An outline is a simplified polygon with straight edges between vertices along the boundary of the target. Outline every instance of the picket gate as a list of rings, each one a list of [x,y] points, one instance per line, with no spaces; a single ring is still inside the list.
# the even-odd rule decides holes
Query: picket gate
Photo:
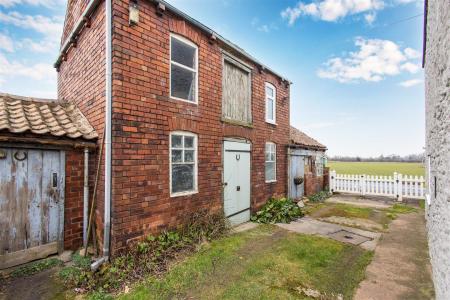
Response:
[[[375,195],[392,197],[401,202],[404,197],[407,198],[423,199],[425,194],[425,181],[423,176],[402,175],[402,174],[396,172],[391,176],[360,175],[348,174],[337,174],[334,170],[329,173],[330,188],[331,192],[338,192],[365,195]]]

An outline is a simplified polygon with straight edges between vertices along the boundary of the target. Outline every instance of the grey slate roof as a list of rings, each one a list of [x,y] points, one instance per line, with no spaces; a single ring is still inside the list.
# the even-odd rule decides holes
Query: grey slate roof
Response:
[[[98,135],[85,117],[77,107],[73,103],[54,101],[46,99],[38,99],[0,93],[0,131],[4,130],[16,134],[30,132],[39,135],[43,135],[48,134],[57,137],[67,137],[72,139],[81,138],[88,140],[98,138]]]

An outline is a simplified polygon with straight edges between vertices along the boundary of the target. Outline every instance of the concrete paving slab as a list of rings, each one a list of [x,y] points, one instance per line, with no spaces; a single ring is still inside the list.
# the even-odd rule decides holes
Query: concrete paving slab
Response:
[[[295,232],[304,234],[317,235],[353,244],[349,239],[340,240],[343,239],[339,236],[335,237],[332,235],[340,231],[344,230],[351,233],[367,238],[365,241],[361,241],[358,245],[363,248],[367,250],[374,250],[376,246],[381,235],[380,233],[368,231],[350,227],[319,221],[309,217],[304,217],[288,224],[278,224],[276,225],[287,230]]]

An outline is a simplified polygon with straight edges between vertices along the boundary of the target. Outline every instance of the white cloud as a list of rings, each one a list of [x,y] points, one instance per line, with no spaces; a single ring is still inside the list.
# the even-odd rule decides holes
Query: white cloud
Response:
[[[406,48],[404,51],[406,56],[411,59],[419,58],[421,57],[421,53],[418,51],[411,48]]]
[[[13,42],[11,38],[7,35],[0,33],[0,49],[9,52],[13,52],[14,50]]]
[[[410,63],[412,62],[408,62],[401,65],[401,69],[407,71],[411,73],[417,73],[419,71],[420,67],[418,64]]]
[[[54,52],[55,49],[57,49],[58,43],[55,42],[55,40],[45,39],[41,41],[37,42],[32,40],[33,39],[26,38],[16,43],[17,47],[21,49],[24,49],[32,52],[43,53],[50,53]]]
[[[7,8],[12,7],[18,5],[25,5],[40,6],[44,6],[48,8],[52,8],[58,5],[64,5],[66,1],[62,0],[0,0],[0,6],[6,7]]]
[[[347,16],[365,12],[373,12],[382,9],[384,6],[384,0],[322,0],[306,4],[300,1],[295,7],[289,7],[281,12],[281,16],[288,21],[289,25],[293,25],[301,15],[310,16],[320,19],[320,20],[334,22]]]
[[[407,80],[399,83],[400,86],[407,87],[411,87],[422,83],[423,81],[419,79],[413,79],[411,80]]]
[[[268,33],[274,30],[277,30],[278,28],[274,23],[268,24],[260,24],[259,18],[255,17],[251,20],[251,26],[255,28],[259,31],[262,32]]]
[[[0,11],[0,23],[9,24],[26,29],[30,29],[43,34],[53,41],[58,41],[60,38],[62,30],[62,22],[60,17],[56,17],[50,18],[40,15],[25,15],[15,11],[10,12],[7,14]]]
[[[35,80],[44,81],[56,81],[56,72],[52,65],[48,64],[40,63],[27,65],[23,63],[15,61],[9,61],[4,55],[0,53],[0,82],[6,82],[6,79],[10,79],[14,77],[27,77]]]
[[[355,42],[355,46],[359,48],[358,51],[344,54],[343,57],[333,57],[323,64],[323,67],[317,71],[317,75],[322,78],[332,79],[342,83],[365,81],[377,82],[382,80],[387,76],[392,76],[400,74],[403,71],[414,73],[418,71],[418,66],[408,60],[405,50],[402,50],[398,44],[388,40],[356,38]]]
[[[365,21],[370,25],[372,25],[376,18],[376,13],[374,12],[370,12],[372,13],[365,14],[364,17]]]

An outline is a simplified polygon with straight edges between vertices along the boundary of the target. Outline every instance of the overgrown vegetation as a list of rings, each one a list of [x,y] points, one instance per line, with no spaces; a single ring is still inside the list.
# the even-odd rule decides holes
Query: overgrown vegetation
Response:
[[[186,216],[183,225],[171,231],[166,231],[157,236],[149,235],[144,239],[131,244],[109,263],[102,266],[99,271],[94,273],[90,271],[90,259],[75,254],[73,258],[74,265],[60,270],[60,276],[66,285],[79,288],[84,291],[93,291],[90,298],[103,299],[106,293],[123,289],[126,285],[143,279],[151,275],[157,276],[163,274],[171,263],[179,257],[195,250],[198,245],[223,236],[229,228],[228,224],[222,213],[211,214],[206,209]]]
[[[153,276],[128,294],[121,295],[120,299],[256,299],[312,299],[303,293],[304,288],[318,291],[323,295],[343,295],[344,299],[351,299],[356,287],[363,278],[366,266],[370,263],[373,253],[356,246],[341,243],[330,239],[293,233],[271,225],[261,225],[254,229],[225,237],[203,246],[199,251],[174,267],[162,277]],[[322,296],[318,299],[335,299],[337,298]]]
[[[60,265],[62,265],[62,261],[56,258],[49,258],[47,259],[39,260],[35,262],[32,262],[23,266],[19,267],[10,273],[9,276],[13,278],[18,277],[29,276],[37,273],[51,268]]]
[[[323,202],[328,198],[331,196],[330,192],[326,191],[321,191],[312,195],[308,196],[308,199],[312,202]]]
[[[270,198],[266,203],[255,215],[251,217],[251,220],[258,223],[270,224],[281,223],[289,223],[295,219],[304,215],[301,210],[295,202],[288,198],[282,198],[278,199],[274,198]]]

